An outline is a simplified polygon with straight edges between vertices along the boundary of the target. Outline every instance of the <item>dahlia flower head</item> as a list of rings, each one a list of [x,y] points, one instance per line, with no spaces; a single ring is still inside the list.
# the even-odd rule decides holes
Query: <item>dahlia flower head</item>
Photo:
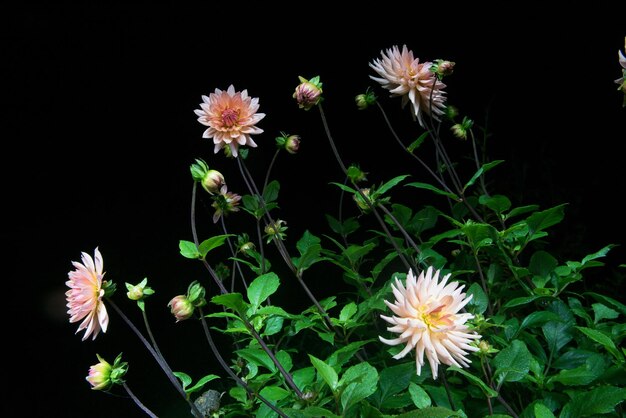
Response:
[[[107,310],[103,302],[105,291],[103,284],[103,258],[97,246],[93,258],[88,254],[82,251],[81,262],[71,262],[75,269],[69,272],[66,284],[70,289],[66,293],[67,304],[70,324],[81,321],[76,333],[85,330],[82,340],[86,340],[90,335],[94,341],[100,332],[106,332],[109,321]]]
[[[409,103],[411,104],[412,114],[423,128],[427,128],[422,114],[428,115],[439,122],[440,116],[444,114],[446,97],[443,90],[446,86],[431,69],[435,63],[429,61],[421,62],[404,44],[401,51],[397,45],[382,52],[382,57],[374,60],[369,65],[380,77],[370,76],[371,79],[380,83],[382,87],[390,92],[392,97],[401,97],[401,104],[403,108]]]
[[[621,65],[622,69],[622,77],[619,78],[615,80],[615,83],[619,85],[618,90],[619,90],[623,91],[626,95],[626,58],[624,54],[623,54],[621,50],[618,50],[618,56],[619,64]],[[626,50],[626,36],[625,38],[625,52]],[[625,100],[624,104],[626,107],[626,97]]]
[[[238,147],[243,146],[258,147],[251,136],[265,132],[255,125],[265,117],[265,113],[258,113],[260,99],[249,97],[247,90],[237,91],[231,84],[226,91],[216,88],[214,93],[202,96],[203,103],[200,104],[201,109],[194,110],[199,122],[207,127],[203,134],[203,138],[213,139],[215,154],[225,147],[228,147],[233,157],[238,157]]]
[[[425,354],[429,362],[433,379],[437,379],[439,363],[459,367],[468,367],[471,362],[467,357],[468,353],[479,351],[479,347],[470,344],[482,337],[469,328],[466,322],[474,317],[471,313],[458,313],[471,299],[471,295],[467,297],[462,291],[464,287],[457,282],[448,282],[450,274],[445,275],[440,281],[440,271],[429,267],[426,272],[422,271],[417,279],[410,269],[404,285],[397,277],[391,286],[395,300],[392,304],[385,299],[385,303],[395,315],[391,316],[380,315],[382,319],[392,325],[386,329],[400,335],[394,339],[379,338],[381,342],[392,346],[404,344],[404,348],[392,358],[401,359],[411,351],[415,351],[417,376],[421,374]]]

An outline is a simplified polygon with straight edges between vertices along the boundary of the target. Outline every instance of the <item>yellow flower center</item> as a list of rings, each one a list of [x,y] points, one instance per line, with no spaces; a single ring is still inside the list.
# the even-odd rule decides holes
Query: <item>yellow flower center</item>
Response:
[[[222,123],[227,127],[230,128],[237,124],[239,120],[239,111],[238,109],[226,108],[221,114]]]
[[[419,307],[419,317],[426,325],[430,330],[438,328],[442,326],[449,326],[453,324],[452,318],[452,314],[446,312],[446,307],[450,305],[454,298],[448,295],[443,298],[439,301],[434,301],[424,304]],[[433,305],[437,306],[434,308],[430,307]]]

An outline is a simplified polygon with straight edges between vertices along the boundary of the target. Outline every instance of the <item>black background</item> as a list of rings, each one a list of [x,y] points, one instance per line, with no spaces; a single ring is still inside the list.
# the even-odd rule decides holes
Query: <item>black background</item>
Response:
[[[157,291],[148,307],[158,337],[175,370],[220,374],[196,323],[175,324],[165,305],[172,296],[184,292],[190,280],[208,279],[202,269],[178,255],[178,240],[191,240],[189,221],[191,186],[189,166],[198,157],[225,174],[231,190],[246,194],[234,162],[214,153],[211,142],[200,138],[204,129],[193,114],[204,94],[233,85],[260,99],[264,134],[254,138],[260,147],[252,151],[248,164],[260,182],[274,150],[274,137],[283,131],[303,136],[300,154],[280,158],[272,175],[281,181],[280,216],[288,222],[290,245],[306,230],[324,225],[323,213],[336,210],[337,191],[327,183],[341,180],[341,172],[333,159],[317,113],[298,110],[291,96],[300,76],[322,76],[326,112],[341,154],[347,162],[359,162],[375,183],[407,171],[424,176],[399,150],[385,131],[378,113],[356,111],[352,98],[372,84],[368,64],[389,46],[406,44],[422,59],[447,58],[457,63],[455,74],[446,81],[449,102],[482,125],[488,113],[492,134],[488,148],[492,158],[507,160],[490,181],[519,203],[548,207],[568,202],[565,222],[554,229],[553,247],[575,261],[609,243],[623,244],[623,218],[625,110],[614,80],[621,75],[616,52],[624,47],[624,6],[568,7],[549,12],[525,2],[477,10],[415,5],[402,9],[385,4],[342,12],[321,6],[278,8],[240,4],[201,7],[162,5],[3,6],[2,85],[4,145],[2,155],[5,329],[3,416],[85,417],[143,416],[128,399],[92,391],[84,378],[97,353],[111,360],[121,351],[131,364],[128,385],[160,416],[180,416],[181,401],[146,352],[111,309],[110,331],[96,340],[82,342],[65,315],[64,285],[72,261],[100,246],[107,274],[123,292],[125,283],[148,278]],[[592,278],[623,301],[618,264],[624,263],[624,250],[619,246],[606,257],[607,268]],[[397,124],[412,129],[407,111],[399,112],[399,101],[378,90],[382,103]],[[333,292],[327,273],[310,276],[312,290],[322,297]],[[298,289],[285,287],[284,305],[295,307],[303,297]],[[206,237],[220,232],[203,213],[200,228]],[[138,312],[119,296],[119,304],[140,324]]]

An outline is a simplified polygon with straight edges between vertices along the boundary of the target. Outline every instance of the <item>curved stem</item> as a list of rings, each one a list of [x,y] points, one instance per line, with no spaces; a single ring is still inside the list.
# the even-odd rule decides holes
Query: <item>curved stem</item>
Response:
[[[131,398],[142,411],[152,418],[157,418],[159,417],[155,414],[142,403],[134,394],[126,383],[121,384]]]
[[[227,236],[226,240],[232,257],[234,258],[236,255],[235,249],[234,249],[230,239],[223,216],[221,218],[220,216],[222,230],[225,235],[227,235]],[[239,263],[235,260],[234,261],[234,265],[236,268],[239,274],[245,289],[247,289],[247,283],[245,279],[244,274]]]
[[[179,381],[173,373],[171,369],[164,359],[150,344],[132,322],[110,298],[107,298],[107,302],[109,303],[136,335],[152,355],[164,372],[172,384],[183,398],[190,406],[195,417],[199,418],[203,418],[203,416],[192,401],[188,398]]]
[[[402,142],[392,125],[388,117],[381,104],[377,100],[376,102],[377,106],[381,112],[386,123],[386,124],[395,140],[398,142],[402,149],[408,153],[412,157],[416,159],[439,184],[447,193],[455,194],[436,173],[420,158],[416,155],[408,150]]]
[[[371,202],[370,198],[365,195],[360,187],[352,182],[355,188],[364,202],[368,205],[369,208],[376,218],[384,232],[390,240],[390,242],[398,254],[402,262],[407,270],[411,269],[413,263],[409,263],[406,259],[404,253],[401,251],[387,227],[384,221],[378,212],[375,205]],[[334,141],[326,118],[321,103],[317,103],[317,108],[318,107],[323,124],[325,132],[336,160],[340,166],[345,176],[348,176],[348,172],[339,154]]]
[[[232,378],[250,394],[256,397],[260,400],[275,412],[284,418],[289,418],[287,415],[261,395],[253,390],[238,376],[231,369],[221,355],[214,342],[207,324],[204,318],[204,315],[201,308],[199,308],[201,324],[210,347],[216,359],[228,375]]]
[[[268,167],[265,178],[262,191],[265,192],[267,185],[269,181],[269,176],[272,169],[279,154],[280,150],[280,148],[279,147],[274,154],[269,166]]]

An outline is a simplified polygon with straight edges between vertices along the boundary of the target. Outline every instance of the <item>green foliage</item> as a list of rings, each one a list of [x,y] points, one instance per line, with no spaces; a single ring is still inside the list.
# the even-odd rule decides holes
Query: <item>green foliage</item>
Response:
[[[223,393],[218,416],[225,417],[435,418],[440,417],[617,417],[623,415],[626,396],[625,306],[618,293],[605,295],[593,285],[613,244],[571,260],[559,253],[551,243],[563,239],[550,229],[563,221],[567,204],[544,208],[537,204],[516,201],[514,190],[490,190],[493,169],[506,170],[504,160],[489,161],[472,134],[466,139],[472,141],[471,160],[445,152],[444,129],[422,130],[415,125],[407,137],[417,139],[399,149],[429,168],[401,175],[376,173],[379,182],[366,188],[356,184],[367,179],[355,165],[336,181],[328,181],[341,200],[337,213],[322,214],[329,228],[317,232],[307,223],[301,237],[264,240],[258,233],[264,223],[276,225],[280,182],[271,179],[261,192],[242,196],[242,222],[249,221],[247,232],[225,233],[204,239],[199,245],[182,239],[178,249],[187,262],[201,262],[209,272],[206,284],[211,302],[197,318],[225,344],[206,355],[219,358],[223,367],[222,379],[211,373],[195,383],[183,372],[174,373],[187,397],[209,385]],[[455,297],[470,297],[469,303],[453,308],[454,296],[425,298],[423,289],[393,304],[406,285],[409,268],[417,274],[433,266],[449,283],[458,282]],[[468,344],[458,342],[464,320],[468,331],[482,336]],[[216,279],[209,273],[221,263],[232,266],[232,274]],[[396,359],[407,342],[426,346],[426,355],[415,349]],[[405,308],[408,314],[394,325],[385,320]],[[224,258],[212,250],[227,244],[232,253]],[[433,379],[430,357],[438,358],[438,379]],[[232,247],[231,236],[241,243],[255,242],[242,249]],[[449,326],[458,334],[445,341]],[[396,340],[397,345],[386,345],[379,339]],[[426,358],[417,375],[416,361]],[[453,361],[444,351],[457,352]],[[427,151],[426,146],[435,149],[435,158]],[[447,293],[441,284],[436,293]],[[418,333],[427,330],[428,340]]]

